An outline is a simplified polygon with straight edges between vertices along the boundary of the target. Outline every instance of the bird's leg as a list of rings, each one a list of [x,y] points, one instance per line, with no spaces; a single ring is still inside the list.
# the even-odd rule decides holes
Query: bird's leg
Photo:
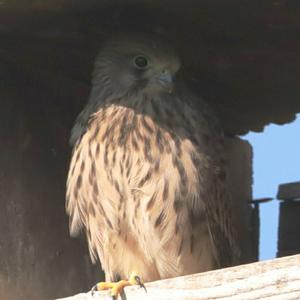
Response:
[[[121,280],[117,282],[100,282],[95,285],[92,289],[91,291],[93,296],[94,291],[109,290],[110,288],[112,298],[116,300],[126,286],[135,285],[139,285],[139,286],[144,288],[147,293],[146,287],[145,287],[143,282],[136,272],[132,272],[128,280]]]

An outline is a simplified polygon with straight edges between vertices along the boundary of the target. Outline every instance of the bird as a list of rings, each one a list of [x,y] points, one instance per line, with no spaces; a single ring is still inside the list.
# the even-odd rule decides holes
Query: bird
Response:
[[[220,121],[211,105],[190,88],[188,80],[179,75],[184,66],[173,46],[162,37],[147,35],[119,35],[106,43],[96,57],[95,61],[90,94],[87,103],[77,118],[71,133],[70,142],[73,148],[67,180],[66,197],[66,211],[69,216],[70,234],[75,237],[84,229],[92,262],[100,260],[106,282],[94,286],[98,290],[112,288],[112,296],[116,297],[124,286],[157,280],[206,271],[233,265],[240,254],[236,225],[234,221],[234,206],[228,185],[229,172],[224,145],[224,134]],[[121,278],[129,278],[125,284],[112,285]]]

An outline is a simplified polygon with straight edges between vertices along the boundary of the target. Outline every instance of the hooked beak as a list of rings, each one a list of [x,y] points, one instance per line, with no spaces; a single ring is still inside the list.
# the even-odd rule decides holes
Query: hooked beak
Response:
[[[173,78],[169,70],[163,70],[155,76],[153,78],[150,82],[152,86],[155,86],[159,88],[159,89],[163,89],[167,91],[168,93],[172,93],[174,84],[173,82]]]
[[[172,92],[173,88],[173,78],[169,70],[164,70],[158,75],[157,80],[158,84],[159,84],[170,93]]]

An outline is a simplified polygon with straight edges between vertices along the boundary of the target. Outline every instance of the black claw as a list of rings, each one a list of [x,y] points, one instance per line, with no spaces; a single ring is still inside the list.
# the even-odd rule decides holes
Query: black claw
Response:
[[[95,291],[98,291],[97,284],[93,286],[91,290],[91,295],[94,296]]]
[[[144,284],[140,283],[140,287],[143,288],[144,288],[144,289],[147,294],[147,290]]]
[[[147,290],[145,286],[141,281],[141,280],[139,276],[135,276],[135,279],[138,284],[142,289],[143,287],[146,293],[147,293]]]

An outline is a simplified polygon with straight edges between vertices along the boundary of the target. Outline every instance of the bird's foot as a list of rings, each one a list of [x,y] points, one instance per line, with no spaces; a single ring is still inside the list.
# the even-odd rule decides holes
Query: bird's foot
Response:
[[[93,295],[95,291],[109,290],[113,300],[119,299],[118,298],[118,297],[123,291],[126,286],[135,285],[139,285],[139,286],[144,288],[147,293],[146,287],[145,287],[143,282],[136,272],[132,272],[128,280],[123,280],[116,282],[100,282],[95,285],[92,289],[91,291],[92,295]]]

